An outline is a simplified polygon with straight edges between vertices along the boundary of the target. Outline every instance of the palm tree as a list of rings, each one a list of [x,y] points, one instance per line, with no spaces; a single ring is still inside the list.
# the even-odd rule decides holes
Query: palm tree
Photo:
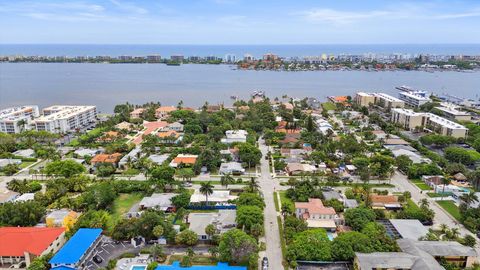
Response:
[[[208,206],[208,196],[212,194],[214,186],[213,185],[212,186],[210,181],[206,182],[201,183],[201,185],[200,190],[199,190],[201,194],[205,195],[206,199],[206,203]]]
[[[448,178],[444,177],[443,179],[442,177],[442,186],[443,184],[442,193],[442,198],[441,200],[445,199],[444,198],[445,190],[445,186],[450,183],[450,180]]]
[[[255,177],[251,177],[250,181],[248,183],[248,189],[252,192],[258,191],[259,187],[258,181],[256,181]]]
[[[460,199],[466,206],[467,210],[468,209],[470,205],[474,202],[478,202],[479,200],[478,196],[474,194],[476,193],[474,192],[469,192],[471,193],[466,193],[461,196]]]
[[[459,229],[457,228],[453,228],[450,230],[451,234],[451,238],[453,239],[457,239],[460,234]]]
[[[425,198],[419,201],[420,205],[420,207],[424,207],[425,208],[429,206],[429,203],[427,199]]]
[[[447,230],[449,230],[448,226],[445,224],[440,224],[440,229],[442,233],[446,233]]]
[[[24,132],[25,126],[27,123],[28,122],[24,119],[20,119],[22,120],[17,121],[17,127],[19,127],[21,133],[23,130]]]
[[[220,181],[222,186],[225,186],[227,189],[229,184],[233,184],[234,182],[234,178],[230,175],[232,174],[229,173],[222,175]]]

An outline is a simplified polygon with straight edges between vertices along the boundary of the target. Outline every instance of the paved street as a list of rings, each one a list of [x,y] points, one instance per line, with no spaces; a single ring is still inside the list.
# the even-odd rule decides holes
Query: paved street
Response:
[[[412,200],[418,204],[420,200],[425,198],[430,202],[430,206],[435,213],[434,222],[434,226],[437,227],[441,224],[445,224],[451,227],[457,227],[460,231],[462,235],[467,234],[471,234],[464,226],[458,223],[447,214],[445,213],[443,209],[439,206],[428,196],[424,193],[420,193],[419,189],[415,185],[408,181],[407,177],[401,173],[397,170],[393,176],[391,182],[396,186],[395,189],[402,192],[405,191],[409,191],[412,196]]]
[[[259,179],[259,184],[264,196],[264,198],[266,205],[264,213],[265,215],[265,232],[266,252],[260,252],[260,259],[262,259],[262,254],[268,258],[269,262],[269,269],[277,270],[284,269],[282,264],[283,256],[282,258],[281,243],[277,220],[277,213],[275,209],[273,196],[276,189],[277,191],[280,186],[277,182],[271,178],[268,161],[264,158],[268,152],[268,148],[265,144],[263,138],[259,142],[263,156],[261,160],[261,176]]]

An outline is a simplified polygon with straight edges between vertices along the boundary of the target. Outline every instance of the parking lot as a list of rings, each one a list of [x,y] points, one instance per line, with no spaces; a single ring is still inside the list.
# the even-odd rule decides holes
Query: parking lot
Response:
[[[144,246],[135,248],[130,242],[118,242],[114,241],[109,238],[104,236],[98,246],[94,250],[91,255],[87,258],[84,264],[86,269],[93,270],[98,268],[105,267],[111,259],[114,259],[125,253],[132,253],[136,254],[140,252],[140,251]],[[95,262],[92,258],[96,256],[101,259],[100,263]]]

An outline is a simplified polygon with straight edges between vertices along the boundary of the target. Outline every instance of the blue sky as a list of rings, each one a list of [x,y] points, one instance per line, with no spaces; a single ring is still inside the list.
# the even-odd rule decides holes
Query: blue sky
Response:
[[[0,0],[0,43],[76,43],[99,44],[329,44],[350,43],[361,44],[386,43],[480,43],[480,1],[439,0],[411,1],[387,0],[334,0],[330,1],[312,0],[197,0],[69,0]]]

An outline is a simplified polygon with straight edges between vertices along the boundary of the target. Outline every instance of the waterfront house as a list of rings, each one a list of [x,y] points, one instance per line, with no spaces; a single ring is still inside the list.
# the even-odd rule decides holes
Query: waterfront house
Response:
[[[168,117],[170,113],[177,110],[177,108],[173,106],[162,106],[158,108],[157,108],[155,112],[155,116],[159,119],[164,119]]]

